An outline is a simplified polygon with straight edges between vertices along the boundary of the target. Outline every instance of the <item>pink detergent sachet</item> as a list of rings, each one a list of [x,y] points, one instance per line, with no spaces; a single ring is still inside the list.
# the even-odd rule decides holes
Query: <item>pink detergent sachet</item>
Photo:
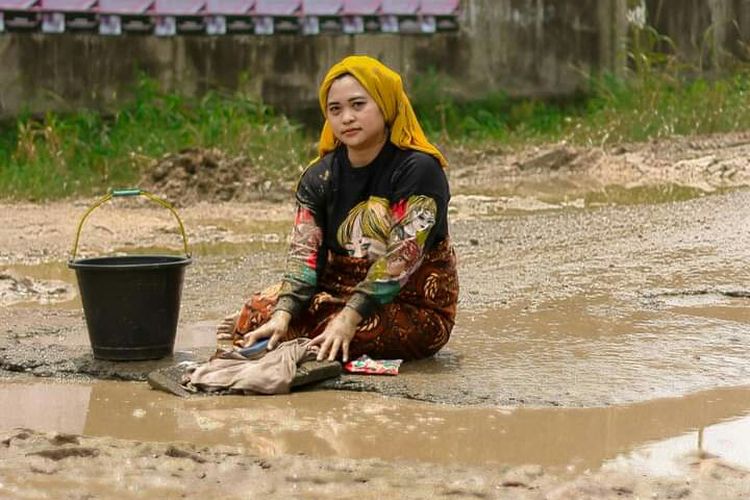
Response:
[[[351,373],[369,374],[378,375],[398,375],[399,368],[402,362],[402,359],[388,360],[375,360],[366,355],[362,355],[357,359],[344,364],[344,371]]]

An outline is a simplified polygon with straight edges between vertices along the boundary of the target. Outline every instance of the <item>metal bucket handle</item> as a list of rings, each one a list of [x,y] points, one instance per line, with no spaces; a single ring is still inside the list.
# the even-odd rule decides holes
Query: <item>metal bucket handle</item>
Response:
[[[185,254],[189,259],[191,255],[188,248],[188,243],[186,234],[183,223],[173,206],[168,202],[147,191],[137,188],[127,188],[123,189],[112,189],[104,196],[89,207],[80,220],[71,254],[71,261],[75,260],[77,252],[80,236],[84,222],[93,211],[100,206],[115,197],[143,196],[157,203],[170,211],[174,216],[178,223],[180,231],[182,236]]]

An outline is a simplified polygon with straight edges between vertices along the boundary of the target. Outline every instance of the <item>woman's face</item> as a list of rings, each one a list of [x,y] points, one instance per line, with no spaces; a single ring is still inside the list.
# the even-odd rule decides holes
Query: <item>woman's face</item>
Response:
[[[361,216],[358,216],[352,229],[351,241],[344,245],[350,256],[358,258],[370,258],[371,260],[380,256],[385,253],[386,248],[384,243],[374,238],[370,238],[364,235],[361,226]]]
[[[346,75],[333,82],[329,91],[326,112],[326,116],[336,138],[350,149],[359,150],[365,150],[379,145],[385,140],[385,120],[380,110],[375,102],[360,83],[352,75]]]
[[[406,269],[408,264],[407,258],[401,255],[396,256],[388,259],[386,266],[387,273],[392,277],[400,277]]]
[[[419,210],[415,217],[413,222],[413,226],[418,233],[427,229],[433,225],[435,221],[434,215],[430,212],[426,210]]]

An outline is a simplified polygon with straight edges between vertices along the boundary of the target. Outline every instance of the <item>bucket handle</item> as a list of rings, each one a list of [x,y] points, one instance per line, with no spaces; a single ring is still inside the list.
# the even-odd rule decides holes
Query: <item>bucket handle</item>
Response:
[[[186,234],[183,223],[173,206],[168,202],[145,190],[138,188],[125,188],[121,189],[112,189],[104,196],[91,205],[84,214],[79,223],[71,255],[71,260],[75,260],[76,256],[81,232],[85,221],[94,210],[103,204],[115,197],[120,197],[143,196],[157,203],[170,211],[174,216],[178,223],[180,231],[182,236],[185,254],[189,259],[191,255],[188,248],[188,243]]]

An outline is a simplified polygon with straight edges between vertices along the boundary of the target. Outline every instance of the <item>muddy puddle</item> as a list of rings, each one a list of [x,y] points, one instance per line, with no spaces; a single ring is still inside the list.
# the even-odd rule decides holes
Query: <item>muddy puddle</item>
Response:
[[[344,376],[289,396],[179,399],[150,389],[142,382],[91,382],[96,378],[121,378],[121,364],[98,364],[91,359],[75,278],[65,262],[76,219],[88,204],[5,205],[6,244],[0,253],[13,301],[1,303],[0,320],[7,334],[0,338],[0,432],[18,426],[105,438],[168,443],[183,441],[200,446],[239,445],[258,455],[297,460],[299,454],[324,459],[382,459],[400,471],[399,460],[459,467],[535,464],[578,476],[597,470],[629,471],[636,477],[669,475],[684,483],[685,456],[717,456],[739,466],[750,467],[750,371],[746,347],[750,340],[749,191],[724,192],[721,182],[679,184],[680,175],[663,176],[661,165],[645,185],[627,171],[622,176],[568,175],[561,169],[535,176],[534,165],[522,162],[503,177],[492,167],[454,177],[451,236],[457,248],[461,286],[459,312],[451,341],[435,358],[403,365],[398,378]],[[187,271],[174,357],[158,363],[172,363],[212,347],[215,321],[236,309],[248,295],[279,279],[292,215],[291,205],[207,204],[182,208],[194,261]],[[150,208],[103,207],[84,228],[81,257],[112,253],[179,253],[181,241],[168,214]],[[127,364],[132,381],[157,365]],[[24,471],[28,457],[20,446],[16,465]],[[399,491],[412,486],[397,473]],[[147,466],[163,467],[162,456]],[[632,172],[645,168],[639,159]]]
[[[718,194],[729,190],[724,189],[707,191],[699,188],[673,184],[665,184],[663,185],[628,187],[616,185],[607,186],[588,192],[583,195],[585,206],[590,207],[605,205],[630,205],[667,203],[684,201],[712,194]]]
[[[453,224],[461,277],[461,304],[450,344],[434,358],[405,365],[400,377],[363,382],[347,380],[329,387],[367,391],[429,402],[483,406],[511,405],[600,406],[677,396],[696,391],[750,383],[750,369],[744,348],[749,338],[750,308],[746,264],[749,232],[741,209],[750,201],[750,193],[738,193],[677,204],[551,212],[493,220],[478,217]],[[246,296],[276,281],[283,265],[285,242],[278,232],[256,228],[260,241],[206,243],[195,248],[195,260],[187,271],[176,344],[177,351],[212,346],[215,322],[238,308]],[[43,305],[42,311],[67,309],[70,315],[49,317],[50,324],[65,322],[65,334],[41,336],[36,322],[24,323],[21,308],[40,307],[37,302],[18,303],[7,317],[19,325],[14,331],[26,343],[33,338],[44,345],[89,346],[78,297],[67,302]],[[76,289],[72,272],[62,263],[12,267],[18,274],[42,280],[63,281]],[[30,372],[48,362],[33,357],[33,348],[23,351]],[[149,254],[159,247],[134,248]],[[52,364],[39,373],[55,373]],[[264,235],[277,233],[279,241]],[[224,228],[218,218],[211,223]],[[15,361],[6,355],[8,366]]]
[[[82,307],[78,292],[75,272],[69,268],[67,261],[49,261],[41,263],[8,265],[0,267],[0,306],[8,306],[23,307],[43,305],[68,309],[78,309]],[[194,259],[207,259],[210,266],[228,267],[249,254],[268,253],[283,253],[287,245],[286,239],[278,233],[264,233],[237,238],[239,241],[198,242],[188,247]],[[106,255],[116,256],[131,255],[177,255],[175,248],[156,246],[144,247],[117,247],[108,252],[99,253],[95,256]],[[82,254],[79,258],[90,257],[94,255]]]
[[[663,294],[642,299],[649,305],[639,308],[610,295],[575,296],[542,304],[521,303],[517,306],[490,310],[460,312],[452,337],[446,348],[430,359],[404,364],[399,377],[367,378],[348,377],[324,383],[324,387],[372,392],[422,401],[480,406],[525,405],[558,406],[602,406],[676,396],[713,387],[736,385],[750,379],[750,372],[745,349],[750,321],[750,298],[728,296],[717,292],[692,295]],[[195,321],[183,320],[178,327],[175,350],[180,353],[202,352],[215,346],[214,330],[218,317]],[[63,335],[37,336],[37,345],[81,346],[88,352],[88,335],[80,318],[80,327]]]
[[[559,405],[603,405],[679,395],[716,386],[717,381],[730,385],[737,381],[748,380],[750,372],[745,349],[750,321],[750,301],[744,298],[704,295],[702,302],[695,297],[688,303],[666,303],[656,307],[638,307],[610,295],[578,296],[539,304],[523,303],[515,307],[460,314],[450,342],[435,358],[406,365],[402,382],[409,390],[401,390],[397,381],[386,380],[375,383],[384,394],[401,394],[416,399],[449,403]]]
[[[145,384],[101,382],[91,385],[30,383],[6,383],[0,386],[0,407],[5,408],[0,431],[19,427],[142,441],[188,441],[198,446],[239,445],[260,456],[302,454],[313,457],[372,458],[470,465],[510,465],[537,464],[563,472],[576,473],[604,468],[630,469],[646,474],[679,474],[680,458],[701,451],[750,467],[750,387],[709,391],[681,398],[661,399],[639,404],[587,409],[475,409],[411,402],[370,395],[319,391],[272,397],[232,396],[183,400],[148,389]]]
[[[55,304],[72,304],[78,293],[72,283],[74,278],[73,274],[65,272],[63,264],[51,263],[23,266],[11,266],[0,268],[0,306],[12,306],[22,304],[48,305]]]
[[[485,188],[472,186],[471,194],[467,194],[460,190],[452,197],[450,209],[453,214],[470,213],[474,216],[482,216],[568,209],[581,209],[605,206],[626,206],[648,204],[659,204],[684,201],[728,191],[728,189],[708,190],[695,187],[673,184],[647,185],[647,186],[596,185],[589,183],[579,183],[564,179],[551,180],[547,177],[536,181],[525,179],[516,182],[494,183]]]
[[[187,441],[202,446],[239,444],[256,454],[279,457],[300,454],[322,458],[404,460],[462,466],[537,464],[571,474],[600,469],[631,470],[635,475],[680,474],[680,457],[702,451],[750,468],[750,372],[746,347],[750,338],[750,284],[747,264],[750,239],[747,223],[750,191],[666,203],[589,207],[587,199],[538,201],[559,206],[512,214],[508,208],[477,210],[454,220],[451,230],[458,254],[461,289],[459,311],[451,341],[435,358],[404,364],[398,378],[344,376],[324,382],[314,390],[271,398],[239,397],[182,400],[148,389],[144,383],[90,382],[94,378],[136,379],[156,367],[145,363],[121,378],[120,367],[93,363],[74,276],[62,259],[39,265],[10,264],[8,271],[33,283],[66,284],[77,294],[66,301],[25,300],[0,308],[7,335],[0,339],[0,363],[7,378],[0,385],[0,429],[18,426],[102,437],[164,442]],[[187,271],[175,349],[175,362],[212,347],[215,322],[238,307],[249,294],[276,281],[283,266],[288,220],[283,230],[232,226],[217,212],[192,246],[195,259]],[[135,246],[117,243],[116,251],[161,253],[177,236],[165,233],[169,241]],[[467,195],[463,201],[482,204],[485,195]],[[48,384],[30,375],[50,377]]]

